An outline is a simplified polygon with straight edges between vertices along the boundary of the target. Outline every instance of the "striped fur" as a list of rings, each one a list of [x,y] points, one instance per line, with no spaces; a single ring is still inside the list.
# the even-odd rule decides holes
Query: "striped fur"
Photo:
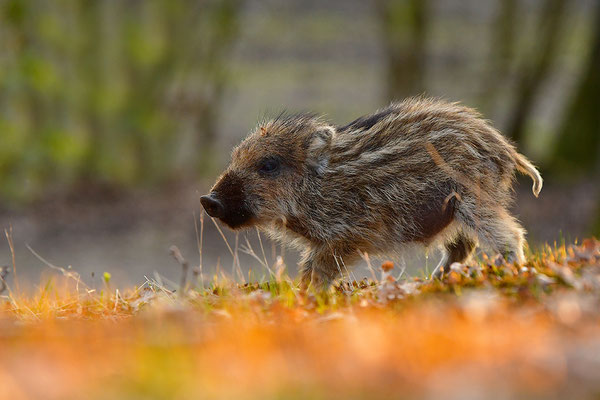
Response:
[[[323,287],[337,277],[342,269],[358,259],[359,251],[377,255],[396,255],[406,244],[417,243],[427,246],[440,242],[446,254],[441,266],[447,267],[453,262],[467,260],[477,243],[488,249],[505,255],[509,261],[523,262],[524,230],[508,212],[515,170],[528,174],[534,179],[534,194],[538,194],[542,184],[541,177],[533,165],[504,137],[474,110],[461,105],[434,99],[412,98],[389,106],[343,126],[335,126],[313,115],[284,115],[261,124],[233,151],[231,164],[213,189],[213,195],[220,197],[219,187],[229,187],[227,181],[235,178],[243,195],[237,204],[229,204],[228,208],[250,210],[248,219],[238,227],[256,225],[275,238],[298,247],[303,251],[301,266],[303,283]],[[280,159],[281,167],[275,175],[264,177],[258,170],[266,158]]]

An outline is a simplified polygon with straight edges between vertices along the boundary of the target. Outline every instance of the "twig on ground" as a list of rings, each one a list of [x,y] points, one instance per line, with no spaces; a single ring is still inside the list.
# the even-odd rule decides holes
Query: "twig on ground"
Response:
[[[217,223],[214,218],[211,217],[211,219],[213,223],[219,232],[221,236],[225,242],[230,253],[232,257],[235,257],[234,253],[230,245],[229,244],[227,239],[221,229]]]
[[[27,244],[26,245],[27,249],[40,261],[50,268],[59,271],[66,277],[75,280],[76,284],[76,289],[79,293],[79,284],[83,285],[86,289],[90,290],[91,288],[81,280],[80,274],[76,272],[69,271],[62,267],[57,266],[52,264],[46,260],[36,252]]]
[[[14,282],[17,293],[20,293],[20,290],[18,278],[16,270],[16,263],[15,254],[12,236],[13,228],[12,230],[12,225],[9,225],[9,229],[7,231],[5,228],[5,233],[8,243],[11,254],[13,273],[14,278]]]
[[[260,233],[259,229],[255,227],[258,238],[262,254],[265,265],[269,266],[268,265],[268,261],[267,261],[264,248]]]
[[[240,278],[240,283],[243,283],[245,279],[243,274],[241,270],[241,265],[240,265],[238,252],[239,246],[239,232],[236,232],[235,241],[234,254],[233,267],[238,276],[239,280]]]
[[[7,286],[5,279],[9,272],[9,268],[7,266],[4,266],[0,267],[0,294],[1,294],[6,290]]]
[[[194,268],[193,270],[194,275],[199,275],[199,279],[201,284],[202,289],[204,288],[203,269],[202,249],[203,243],[204,218],[204,211],[202,210],[200,214],[200,233],[198,233],[198,226],[195,214],[194,212],[194,222],[197,244],[199,255],[199,264],[196,271]]]
[[[366,263],[371,275],[374,282],[378,281],[377,280],[376,274],[375,271],[372,266],[369,255],[367,252],[362,253],[359,249],[358,252],[360,256]]]
[[[154,291],[157,289],[165,294],[168,299],[172,301],[174,300],[172,296],[173,292],[172,291],[165,287],[162,281],[162,278],[155,270],[154,275],[154,279],[151,279],[146,276],[144,276],[144,277],[149,288],[150,288]]]
[[[247,236],[245,236],[246,246],[242,245],[239,250],[252,257],[256,260],[269,272],[270,276],[270,277],[274,277],[274,273],[268,265],[265,256],[264,261],[256,254],[251,245],[249,241]],[[263,252],[263,258],[264,256],[264,250]]]
[[[180,251],[176,245],[172,245],[169,250],[170,255],[181,265],[182,269],[182,274],[180,284],[180,295],[184,297],[187,287],[187,279],[189,264],[185,258],[182,255]]]

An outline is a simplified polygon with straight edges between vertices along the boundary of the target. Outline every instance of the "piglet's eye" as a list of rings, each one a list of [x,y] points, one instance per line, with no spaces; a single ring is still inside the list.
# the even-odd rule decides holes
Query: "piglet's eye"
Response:
[[[278,171],[280,167],[280,163],[279,160],[272,158],[268,158],[270,159],[263,160],[260,165],[259,168],[259,172],[263,173],[264,174],[272,174]]]

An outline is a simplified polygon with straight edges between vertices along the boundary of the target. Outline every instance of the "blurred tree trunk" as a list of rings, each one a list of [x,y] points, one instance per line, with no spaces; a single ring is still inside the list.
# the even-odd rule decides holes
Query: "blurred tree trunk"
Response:
[[[108,2],[101,3],[94,1],[87,1],[76,4],[78,16],[75,20],[79,23],[78,31],[87,33],[81,36],[80,44],[73,55],[81,59],[79,72],[85,81],[87,93],[82,106],[88,130],[88,143],[86,147],[86,153],[81,166],[81,182],[88,182],[98,175],[104,150],[103,133],[105,129],[102,119],[98,112],[98,95],[101,91],[103,83],[103,73],[102,52],[104,45],[102,33],[102,25],[100,9],[109,6]]]
[[[197,131],[196,140],[196,145],[199,150],[198,162],[196,167],[201,171],[208,171],[214,166],[215,156],[214,150],[217,139],[216,135],[218,124],[222,109],[222,103],[226,94],[230,77],[228,69],[224,68],[224,60],[229,58],[233,49],[234,41],[239,33],[240,12],[242,7],[242,0],[223,0],[211,7],[211,14],[214,25],[212,29],[214,39],[209,44],[206,49],[205,73],[207,82],[203,91],[205,95],[198,104],[194,124]]]
[[[79,191],[90,186],[122,187],[143,183],[153,184],[179,178],[186,173],[197,175],[197,165],[208,165],[215,153],[211,147],[216,138],[217,126],[223,98],[230,86],[228,68],[229,56],[237,36],[243,0],[82,0],[78,1],[0,0],[0,134],[3,144],[0,148],[0,200],[9,197],[28,201],[46,195],[48,188]],[[173,100],[185,96],[193,100],[186,110],[171,108]]]
[[[588,174],[590,179],[600,182],[600,2],[595,6],[594,29],[589,58],[576,86],[573,97],[559,131],[551,165],[555,173],[582,172]],[[600,203],[599,201],[592,227],[592,234],[600,235]]]
[[[516,20],[519,13],[519,0],[497,0],[498,12],[492,28],[492,37],[489,55],[490,63],[479,101],[480,108],[483,114],[489,114],[509,73],[511,62],[514,58],[515,53],[516,25]]]
[[[561,125],[553,156],[553,166],[556,172],[563,170],[592,171],[596,174],[600,174],[600,3],[597,3],[594,24],[595,31],[591,44],[591,51],[586,65],[575,88],[574,94]]]
[[[193,143],[195,158],[195,169],[202,172],[207,172],[215,166],[214,162],[217,156],[214,150],[217,139],[218,123],[221,116],[223,101],[229,88],[230,71],[227,67],[227,62],[234,48],[235,40],[239,33],[240,14],[243,6],[243,0],[221,0],[201,3],[204,30],[200,32],[201,46],[192,49],[188,49],[187,54],[179,57],[186,60],[179,67],[176,76],[193,75],[193,84],[183,78],[174,85],[176,94],[170,104],[173,111],[189,116],[194,134]],[[189,66],[195,64],[201,65],[202,69],[195,74],[188,71]],[[195,23],[197,18],[190,22]]]
[[[382,29],[382,37],[387,65],[386,96],[389,100],[400,99],[406,97],[420,94],[425,90],[424,79],[426,51],[426,34],[428,22],[429,0],[377,0],[377,9]]]
[[[567,0],[546,0],[543,6],[535,37],[540,39],[535,47],[540,50],[533,52],[531,59],[526,60],[516,86],[517,96],[509,119],[507,133],[514,141],[519,142],[522,138],[524,128],[533,106],[537,94],[547,76],[556,54],[564,20],[564,12],[567,4]]]

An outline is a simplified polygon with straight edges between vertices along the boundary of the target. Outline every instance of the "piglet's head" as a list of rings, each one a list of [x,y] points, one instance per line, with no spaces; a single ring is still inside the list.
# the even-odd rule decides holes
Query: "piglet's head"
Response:
[[[310,184],[309,180],[321,179],[328,165],[328,150],[335,133],[335,128],[310,115],[283,116],[259,125],[246,139],[233,150],[230,164],[207,195],[202,196],[200,201],[209,216],[217,218],[232,229],[254,226],[267,226],[275,221],[283,219],[293,211],[301,199],[303,188]]]

